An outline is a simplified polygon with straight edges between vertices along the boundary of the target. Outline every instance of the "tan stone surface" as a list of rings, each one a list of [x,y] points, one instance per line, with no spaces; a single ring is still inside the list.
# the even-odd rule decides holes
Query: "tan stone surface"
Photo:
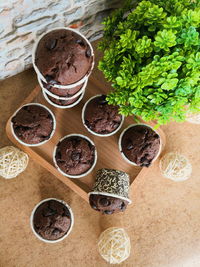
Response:
[[[142,179],[135,180],[130,194],[134,203],[122,214],[103,216],[92,210],[88,204],[44,169],[30,160],[27,170],[16,178],[11,180],[0,179],[0,267],[7,267],[63,267],[80,266],[99,267],[110,266],[98,255],[97,244],[98,237],[102,231],[111,226],[120,226],[125,228],[131,238],[132,250],[130,258],[119,266],[136,267],[200,267],[200,169],[199,165],[200,157],[200,125],[186,123],[180,124],[173,123],[163,127],[167,137],[166,151],[178,151],[188,156],[193,166],[192,178],[184,182],[178,183],[162,178],[157,163],[152,169],[147,176]],[[44,244],[33,235],[29,225],[29,219],[32,209],[37,202],[48,197],[56,197],[67,201],[74,211],[75,223],[72,233],[62,242],[55,244]],[[0,112],[1,116],[0,139],[0,147],[11,144],[5,134],[5,125],[8,118],[37,84],[36,77],[32,69],[27,71],[0,83]]]

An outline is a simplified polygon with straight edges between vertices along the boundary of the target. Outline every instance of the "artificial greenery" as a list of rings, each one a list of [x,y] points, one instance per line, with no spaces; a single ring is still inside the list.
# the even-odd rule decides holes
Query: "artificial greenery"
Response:
[[[200,38],[199,34],[200,30],[200,0],[150,0],[148,1],[140,1],[136,7],[134,7],[133,1],[128,1],[124,8],[118,10],[105,20],[104,35],[103,39],[100,43],[99,48],[104,52],[103,57],[99,64],[99,69],[102,70],[106,78],[111,81],[114,90],[108,94],[107,99],[110,104],[119,105],[121,114],[127,115],[136,115],[141,117],[144,121],[155,120],[161,125],[173,120],[179,122],[185,119],[187,112],[200,112]]]

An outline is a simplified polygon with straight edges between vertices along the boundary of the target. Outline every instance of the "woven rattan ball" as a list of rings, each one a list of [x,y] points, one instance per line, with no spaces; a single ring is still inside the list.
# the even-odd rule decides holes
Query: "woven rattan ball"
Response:
[[[186,121],[187,121],[194,124],[200,124],[200,113],[195,113],[197,114],[188,114],[187,119],[186,117]]]
[[[171,152],[166,154],[161,158],[160,163],[160,168],[162,175],[166,178],[170,179],[174,181],[182,181],[186,180],[190,177],[192,170],[192,166],[189,161],[186,157],[178,153],[174,152]]]
[[[28,162],[28,155],[20,150],[12,146],[7,146],[0,149],[0,176],[1,176],[7,179],[14,178],[26,169]]]
[[[108,262],[111,264],[118,264],[122,262],[128,258],[130,254],[131,246],[129,237],[123,228],[112,227],[107,229],[100,235],[98,245],[100,255]]]

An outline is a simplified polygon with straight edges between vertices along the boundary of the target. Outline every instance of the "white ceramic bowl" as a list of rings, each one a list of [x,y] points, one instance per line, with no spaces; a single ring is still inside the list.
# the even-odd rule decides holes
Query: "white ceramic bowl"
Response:
[[[122,151],[122,147],[121,144],[123,136],[127,130],[133,127],[141,125],[141,126],[145,126],[150,128],[151,129],[157,134],[158,134],[158,135],[160,139],[160,145],[159,150],[157,154],[153,160],[152,160],[151,164],[158,158],[161,152],[162,148],[162,140],[160,135],[154,128],[149,125],[141,123],[137,123],[139,124],[133,124],[128,127],[122,131],[122,133],[120,135],[118,143],[119,149],[120,152],[125,161],[126,161],[130,164],[135,165],[133,166],[138,166],[142,167],[139,165],[138,165],[132,161],[127,158]]]
[[[88,79],[94,67],[94,51],[91,44],[87,38],[82,34],[78,31],[74,29],[67,27],[58,27],[54,28],[41,35],[36,41],[33,47],[32,54],[32,60],[33,66],[39,78],[40,79],[46,83],[47,83],[46,79],[45,78],[40,72],[35,63],[35,55],[37,48],[38,45],[41,39],[47,34],[53,31],[58,30],[65,30],[74,32],[79,35],[86,41],[89,46],[91,51],[91,55],[93,59],[90,69],[88,71],[85,76],[75,83],[67,85],[54,85],[54,87],[62,89],[68,89],[77,86],[81,84],[87,79]]]
[[[46,243],[56,243],[61,241],[67,237],[70,233],[72,230],[74,223],[74,216],[71,208],[67,203],[62,200],[61,200],[54,198],[47,198],[38,203],[34,208],[31,214],[30,219],[30,225],[33,232],[37,238]],[[65,235],[60,238],[56,240],[49,240],[45,239],[36,232],[34,228],[34,224],[33,221],[35,212],[40,205],[45,202],[49,201],[50,200],[54,200],[59,202],[65,205],[69,211],[71,219],[71,223],[70,227],[68,231]]]
[[[20,110],[24,107],[27,106],[33,105],[40,106],[46,109],[51,115],[53,119],[53,127],[51,135],[50,135],[49,139],[48,139],[36,144],[29,144],[24,142],[16,135],[14,130],[12,120],[11,123],[11,130],[13,135],[17,141],[23,145],[28,146],[29,146],[33,147],[42,145],[49,141],[51,139],[55,132],[56,126],[56,120],[54,115],[52,111],[47,107],[46,106],[39,103],[29,103],[27,104],[26,104],[17,109],[13,116],[12,115],[12,119],[18,112]]]
[[[121,115],[122,117],[120,125],[112,132],[108,134],[100,134],[93,131],[86,125],[84,117],[85,111],[88,104],[91,100],[100,96],[103,96],[101,95],[96,95],[94,96],[89,99],[88,100],[84,105],[82,109],[82,120],[83,124],[88,131],[94,135],[101,137],[106,137],[111,136],[118,132],[122,126],[124,121],[124,117],[125,116]]]
[[[97,160],[97,152],[96,147],[94,143],[91,139],[86,136],[79,134],[77,134],[73,133],[75,134],[70,134],[65,136],[61,139],[60,139],[58,143],[62,141],[67,138],[72,137],[80,137],[87,140],[90,143],[95,147],[95,151],[94,160],[93,164],[89,170],[82,174],[76,175],[71,175],[67,174],[61,170],[57,164],[56,159],[55,157],[58,144],[55,147],[53,153],[53,160],[54,164],[57,169],[61,174],[70,178],[81,178],[89,174],[94,168],[96,164]]]

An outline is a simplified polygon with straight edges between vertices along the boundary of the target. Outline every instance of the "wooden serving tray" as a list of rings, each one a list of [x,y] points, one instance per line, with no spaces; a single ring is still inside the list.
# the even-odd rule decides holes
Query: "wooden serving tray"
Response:
[[[109,168],[121,170],[126,172],[131,176],[130,184],[132,184],[135,178],[138,178],[147,174],[150,168],[146,168],[136,167],[126,162],[121,155],[118,148],[118,142],[119,136],[123,129],[134,123],[133,117],[129,117],[125,119],[123,126],[118,133],[113,136],[107,137],[101,137],[95,136],[88,132],[82,123],[81,116],[82,108],[85,102],[91,97],[98,94],[107,93],[110,86],[101,80],[98,75],[94,72],[89,79],[84,97],[78,105],[69,109],[59,109],[52,106],[45,100],[39,86],[36,87],[21,105],[33,102],[41,103],[49,107],[55,115],[57,124],[56,131],[53,137],[46,143],[38,147],[28,147],[21,144],[15,139],[11,131],[11,116],[6,125],[6,131],[9,138],[13,143],[29,155],[34,160],[45,168],[78,194],[85,200],[88,201],[88,196],[87,194],[91,189],[95,179],[96,171],[101,168]],[[62,137],[72,133],[79,133],[88,136],[96,145],[98,157],[96,166],[90,174],[82,178],[72,179],[60,174],[54,166],[52,158],[53,151],[55,146]],[[160,128],[158,131],[162,139],[163,147],[165,144],[165,135]],[[153,125],[152,123],[148,123],[149,125]]]

